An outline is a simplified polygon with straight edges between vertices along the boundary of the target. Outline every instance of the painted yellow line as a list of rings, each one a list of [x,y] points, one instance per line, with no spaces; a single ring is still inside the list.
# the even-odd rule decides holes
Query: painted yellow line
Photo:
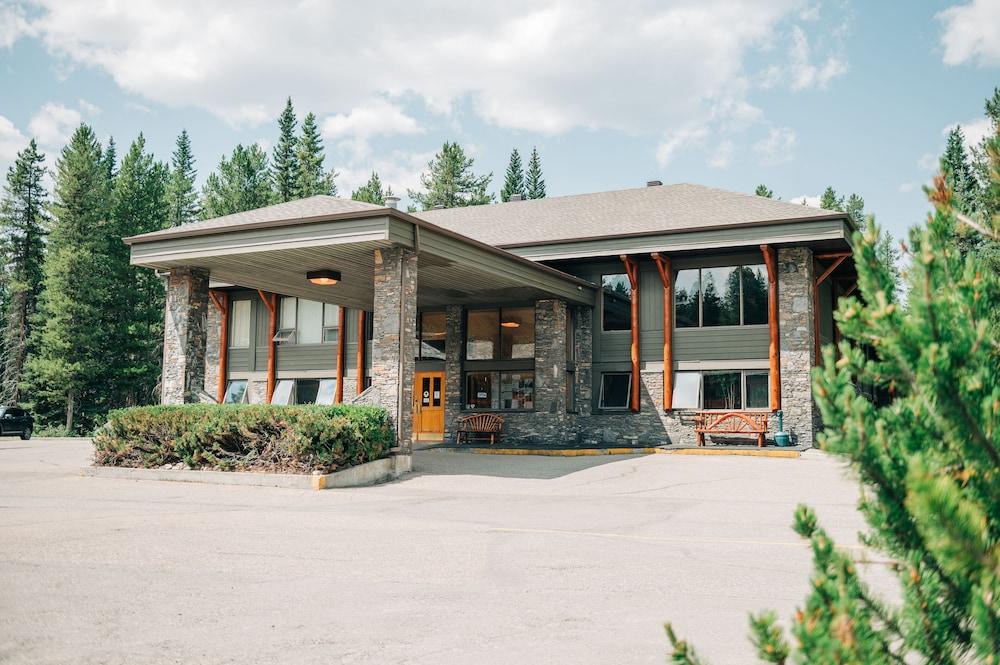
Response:
[[[790,450],[760,449],[728,449],[706,448],[688,448],[676,449],[648,447],[646,448],[607,448],[585,449],[533,449],[511,448],[468,448],[469,451],[478,454],[501,455],[577,457],[582,456],[670,454],[679,455],[717,455],[786,458],[800,458],[800,451]]]

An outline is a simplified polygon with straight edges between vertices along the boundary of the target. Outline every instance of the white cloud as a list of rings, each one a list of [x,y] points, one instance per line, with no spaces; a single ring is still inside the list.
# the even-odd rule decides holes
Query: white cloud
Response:
[[[20,7],[13,5],[6,5],[0,8],[0,48],[9,48],[23,35],[32,34],[31,26]]]
[[[789,202],[797,204],[804,205],[816,208],[820,207],[821,196],[814,196],[804,195],[789,199]]]
[[[671,133],[665,137],[659,144],[656,151],[656,156],[657,160],[661,166],[667,166],[672,160],[678,151],[686,147],[701,142],[708,134],[708,130],[703,124],[690,127],[682,128]]]
[[[708,162],[709,166],[716,168],[726,168],[731,164],[734,153],[735,147],[732,141],[728,140],[723,140],[718,146],[714,153],[710,158]]]
[[[341,139],[343,144],[359,159],[368,155],[370,151],[369,139],[376,136],[390,136],[402,134],[414,134],[422,131],[414,118],[406,114],[401,107],[382,99],[376,99],[366,104],[356,107],[347,114],[337,114],[326,117],[322,125],[322,133],[326,138]]]
[[[428,163],[434,156],[434,151],[424,152],[408,152],[396,150],[379,159],[354,162],[345,167],[337,166],[338,175],[337,182],[340,196],[349,196],[351,191],[366,183],[373,171],[377,172],[384,186],[391,187],[395,195],[406,198],[407,189],[420,189],[419,175],[426,169]]]
[[[964,123],[954,123],[942,129],[942,136],[946,136],[954,129],[956,125],[960,125],[964,140],[965,146],[967,150],[978,148],[983,139],[993,130],[992,122],[989,118],[983,117]],[[934,164],[935,169],[938,166],[936,158]]]
[[[67,141],[82,119],[81,112],[53,102],[47,102],[41,108],[31,119],[29,123],[29,129],[32,135],[41,145],[51,149],[60,149]]]
[[[0,114],[0,166],[4,167],[1,177],[6,173],[6,165],[14,161],[18,152],[24,149],[28,142],[28,138],[23,135],[10,120]]]
[[[797,139],[796,133],[791,128],[772,128],[766,137],[755,144],[753,149],[759,156],[762,165],[774,165],[784,163],[792,160]]]
[[[951,7],[935,15],[943,23],[944,31],[940,40],[944,50],[943,61],[949,65],[957,65],[972,61],[984,66],[1000,64],[1000,3],[995,0],[974,0],[968,4]]]
[[[825,88],[831,80],[847,72],[847,65],[837,55],[830,55],[822,65],[818,66],[812,62],[808,39],[804,31],[796,25],[792,30],[792,45],[790,50],[791,62],[788,73],[790,85],[793,90],[800,90],[814,87]]]
[[[908,193],[913,191],[917,188],[918,184],[913,182],[904,182],[899,185],[898,190],[901,193]]]
[[[86,100],[82,98],[78,100],[78,106],[84,115],[91,116],[91,117],[97,115],[101,113],[101,109],[97,106],[91,103]]]
[[[432,3],[398,3],[390,11],[376,3],[275,3],[268,0],[245,0],[237,9],[201,0],[132,0],[126,3],[77,3],[66,0],[38,0],[40,17],[33,25],[49,50],[69,61],[105,70],[125,92],[171,107],[201,107],[234,124],[272,122],[288,94],[299,108],[338,118],[331,127],[364,126],[358,101],[415,99],[433,112],[445,114],[465,103],[481,118],[500,127],[548,133],[580,128],[599,128],[666,137],[714,113],[720,123],[727,107],[737,120],[753,112],[739,88],[746,56],[773,41],[783,22],[797,17],[802,1],[679,0],[666,4],[632,0],[617,3],[521,0],[498,4],[438,0]],[[831,78],[830,70],[818,67],[816,81]]]

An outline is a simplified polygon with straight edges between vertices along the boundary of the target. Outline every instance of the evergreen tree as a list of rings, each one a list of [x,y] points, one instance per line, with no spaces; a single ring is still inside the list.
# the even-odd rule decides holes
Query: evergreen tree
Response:
[[[844,197],[838,197],[837,193],[832,187],[828,186],[821,195],[819,207],[825,210],[844,212]]]
[[[33,138],[26,149],[18,153],[15,163],[8,170],[3,198],[0,202],[0,237],[3,241],[5,295],[0,344],[0,404],[17,404],[21,399],[20,384],[28,349],[27,345],[41,289],[45,230],[48,220],[46,209],[47,193],[43,181],[46,170],[44,165],[45,155],[40,152]]]
[[[297,166],[297,174],[295,182],[295,198],[304,198],[316,195],[337,195],[337,188],[335,182],[336,173],[332,171],[327,173],[324,168],[324,149],[314,113],[310,113],[303,119],[301,134],[298,140],[295,155]]]
[[[960,126],[956,126],[948,134],[945,151],[941,159],[941,167],[947,184],[954,193],[957,207],[963,214],[970,214],[974,212],[976,203],[979,199],[979,188],[966,152],[964,135]]]
[[[378,205],[385,205],[385,198],[393,195],[391,187],[386,187],[384,190],[380,179],[377,173],[373,171],[369,180],[365,185],[352,192],[351,197],[353,200],[366,202]]]
[[[110,187],[106,157],[90,126],[80,125],[57,161],[51,224],[43,267],[43,288],[29,344],[30,353],[25,366],[24,393],[40,424],[51,425],[62,422],[66,432],[84,432],[94,424],[101,406],[98,399],[107,391],[105,367],[108,361],[103,325],[106,320],[104,305],[109,301],[107,276],[107,225]]]
[[[864,231],[866,223],[865,203],[862,197],[854,193],[847,198],[846,202],[842,202],[842,208],[838,208],[849,215],[848,216],[852,221],[857,229]]]
[[[508,166],[506,171],[504,184],[500,192],[501,201],[508,202],[512,194],[520,194],[524,199],[525,193],[525,176],[520,156],[518,151],[515,147],[511,153]]]
[[[285,202],[297,198],[296,184],[298,175],[299,167],[296,154],[297,148],[297,141],[295,134],[297,121],[290,96],[286,102],[286,106],[278,119],[279,129],[279,135],[278,142],[272,153],[272,165],[274,184],[278,202]]]
[[[421,186],[427,191],[420,192],[408,189],[408,196],[426,211],[440,205],[447,208],[486,204],[493,201],[493,195],[485,192],[492,178],[492,173],[479,176],[472,171],[474,160],[466,156],[461,146],[457,143],[444,142],[442,148],[428,164],[428,172],[420,174]]]
[[[186,130],[182,130],[176,141],[176,146],[172,156],[172,167],[167,188],[168,213],[167,226],[176,226],[197,220],[199,213],[198,195],[195,188],[197,173],[194,166],[194,159],[189,136]]]
[[[755,190],[755,195],[766,198],[773,198],[773,191],[764,184],[759,184]]]
[[[255,144],[248,147],[238,144],[229,159],[223,157],[216,172],[209,176],[203,188],[201,218],[207,219],[254,209],[276,203],[269,170],[267,155]]]
[[[536,199],[545,198],[546,194],[546,190],[545,181],[543,177],[540,159],[537,149],[533,147],[529,162],[525,183],[525,190],[526,198],[531,199]]]
[[[104,307],[107,356],[106,372],[113,378],[107,387],[107,409],[149,403],[154,400],[160,373],[163,334],[164,286],[153,270],[130,265],[128,247],[120,239],[168,227],[171,209],[168,203],[167,191],[170,175],[167,167],[145,151],[145,138],[140,134],[124,157],[113,188],[107,276],[112,284]]]
[[[106,177],[109,182],[113,181],[117,174],[117,150],[116,143],[113,137],[109,137],[108,146],[103,150],[102,162],[106,171]]]
[[[1000,424],[1000,352],[993,315],[1000,306],[1000,274],[987,269],[977,252],[961,253],[954,240],[958,223],[993,241],[1000,241],[1000,218],[974,220],[960,212],[963,201],[952,192],[946,176],[938,176],[929,194],[935,209],[926,226],[912,228],[908,237],[913,259],[908,271],[909,307],[898,305],[894,281],[875,252],[882,233],[874,223],[852,237],[861,296],[842,299],[836,316],[842,336],[837,359],[831,346],[824,349],[823,365],[814,372],[814,392],[825,426],[818,438],[821,447],[848,459],[865,487],[859,507],[869,527],[862,541],[893,561],[902,593],[898,606],[877,599],[861,578],[854,559],[836,546],[807,506],[797,508],[793,528],[811,543],[815,565],[808,596],[792,623],[793,648],[771,612],[751,617],[752,639],[762,660],[773,663],[995,663],[1000,650]],[[1000,196],[1000,133],[990,138],[991,196]],[[700,663],[693,650],[668,628],[675,663]],[[875,404],[857,391],[857,384],[871,384],[887,395],[885,404]]]

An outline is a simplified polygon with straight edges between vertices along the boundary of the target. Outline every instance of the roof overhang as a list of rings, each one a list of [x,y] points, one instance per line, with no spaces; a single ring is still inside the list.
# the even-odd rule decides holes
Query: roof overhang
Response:
[[[124,239],[131,247],[131,264],[163,270],[181,267],[206,268],[214,281],[367,309],[373,306],[375,251],[398,245],[418,252],[418,306],[429,307],[451,304],[519,303],[541,298],[557,298],[588,305],[594,302],[596,285],[500,249],[486,245],[390,208],[302,219],[280,220],[222,228],[176,229]],[[343,280],[335,286],[316,286],[305,280],[306,271],[327,268],[340,270]]]

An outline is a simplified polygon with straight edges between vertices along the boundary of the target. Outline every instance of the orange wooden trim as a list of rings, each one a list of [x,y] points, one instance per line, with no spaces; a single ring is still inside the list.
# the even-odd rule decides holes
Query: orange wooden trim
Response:
[[[639,277],[637,264],[632,257],[625,255],[620,256],[630,283],[631,290],[630,305],[631,323],[630,327],[631,337],[630,355],[632,380],[631,385],[630,408],[632,412],[640,412],[640,379],[639,356],[640,351],[639,342]]]
[[[671,259],[655,252],[650,255],[656,264],[663,287],[663,405],[664,412],[672,410],[673,374],[672,332],[673,328],[673,292]]]
[[[266,293],[262,290],[258,290],[259,295],[269,312],[269,332],[267,376],[266,403],[270,403],[274,392],[275,384],[276,344],[274,340],[277,330],[277,295],[272,293]]]
[[[769,334],[769,363],[770,385],[770,407],[773,412],[781,409],[781,389],[780,378],[779,337],[778,294],[778,282],[776,253],[773,247],[761,244],[760,248],[763,254],[768,276],[768,312]]]
[[[218,376],[217,389],[217,402],[222,403],[225,396],[228,374],[228,346],[230,307],[230,296],[228,292],[218,292],[211,289],[208,294],[219,311],[221,316],[220,331]]]
[[[338,324],[337,363],[337,380],[336,387],[335,402],[339,404],[343,402],[344,388],[345,350],[346,316],[346,307],[339,307]]]
[[[858,283],[856,281],[847,288],[842,297],[846,297],[851,295],[858,287]]]
[[[846,258],[852,256],[852,252],[849,251],[845,252],[834,252],[820,253],[815,255],[816,258],[822,260],[836,258]]]
[[[356,361],[357,367],[357,381],[356,392],[359,396],[365,389],[366,361],[366,327],[367,311],[362,309],[358,313],[358,336]]]
[[[827,278],[831,274],[848,258],[849,254],[846,254],[841,256],[836,257],[834,261],[816,280],[816,285],[818,286],[822,284]]]

